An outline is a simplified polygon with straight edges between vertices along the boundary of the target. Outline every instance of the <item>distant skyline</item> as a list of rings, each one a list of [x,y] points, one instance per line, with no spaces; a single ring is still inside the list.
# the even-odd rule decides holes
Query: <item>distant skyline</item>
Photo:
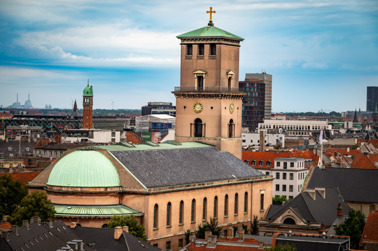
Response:
[[[15,102],[18,92],[20,104],[24,104],[29,93],[33,107],[43,108],[47,104],[60,108],[72,108],[74,101],[82,108],[82,93],[88,78],[94,89],[94,108],[115,109],[139,109],[150,101],[176,102],[172,90],[180,84],[180,47],[177,35],[208,25],[209,15],[205,13],[212,6],[216,13],[212,16],[216,26],[246,39],[241,43],[240,58],[240,80],[244,80],[245,73],[258,73],[264,71],[273,76],[272,112],[342,111],[359,109],[366,110],[366,86],[378,86],[378,2],[369,0],[295,1],[253,1],[247,0],[219,1],[145,1],[128,1],[58,0],[54,1],[38,0],[1,0],[0,5],[0,103],[4,108]]]

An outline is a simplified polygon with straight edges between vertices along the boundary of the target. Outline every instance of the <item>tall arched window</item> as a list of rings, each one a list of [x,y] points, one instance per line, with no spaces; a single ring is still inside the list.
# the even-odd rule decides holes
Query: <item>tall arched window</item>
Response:
[[[216,195],[214,198],[214,213],[213,217],[216,218],[218,217],[218,198]]]
[[[205,220],[207,219],[207,199],[206,196],[203,200],[203,212],[202,219]]]
[[[183,224],[184,214],[184,202],[182,201],[180,202],[179,213],[179,224]]]
[[[171,219],[172,213],[171,215],[172,209],[171,203],[170,201],[167,205],[167,227],[170,227],[171,225]]]
[[[230,92],[231,88],[231,77],[228,77],[228,89]]]
[[[198,118],[194,121],[194,133],[195,131],[194,136],[197,137],[202,137],[203,133],[203,127],[202,120]]]
[[[228,127],[229,125],[229,136],[228,134],[229,138],[235,137],[234,136],[234,131],[235,125],[233,121],[233,119],[230,119],[229,123]]]
[[[247,213],[248,211],[248,192],[245,192],[244,201],[244,213]]]
[[[224,216],[228,216],[228,196],[226,193],[224,203]]]
[[[158,204],[155,204],[154,209],[154,213],[153,224],[153,228],[156,229],[158,228]]]
[[[234,209],[234,214],[237,215],[238,213],[238,193],[235,194]]]
[[[191,222],[195,222],[196,216],[196,200],[194,199],[192,200],[191,211]]]

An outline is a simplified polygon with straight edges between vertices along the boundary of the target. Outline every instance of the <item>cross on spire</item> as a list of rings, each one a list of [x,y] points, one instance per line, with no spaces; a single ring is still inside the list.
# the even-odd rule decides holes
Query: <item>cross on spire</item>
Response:
[[[205,12],[210,14],[210,17],[209,26],[213,26],[212,15],[214,13],[216,13],[216,11],[214,11],[213,12],[212,7],[210,7],[210,11],[207,11]]]

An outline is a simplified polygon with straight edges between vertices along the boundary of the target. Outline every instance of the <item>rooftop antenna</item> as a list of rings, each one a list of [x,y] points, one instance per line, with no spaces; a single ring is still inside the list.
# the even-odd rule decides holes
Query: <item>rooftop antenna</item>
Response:
[[[30,94],[28,94],[28,100],[30,100]]]
[[[318,162],[318,166],[320,169],[324,169],[323,162],[322,163],[323,149],[323,127],[321,127],[321,129],[319,137],[319,142],[321,145],[321,152],[320,157]]]

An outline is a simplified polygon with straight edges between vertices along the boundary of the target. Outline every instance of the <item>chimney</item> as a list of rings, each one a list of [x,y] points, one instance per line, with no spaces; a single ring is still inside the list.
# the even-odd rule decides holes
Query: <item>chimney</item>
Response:
[[[27,227],[25,228],[29,229],[29,221],[27,220],[23,220],[22,223],[22,227]]]
[[[239,228],[238,231],[239,236],[239,240],[244,240],[245,230],[241,228]]]
[[[341,203],[339,203],[337,209],[337,216],[343,216],[343,209]]]
[[[11,228],[12,233],[13,231],[18,237],[18,226],[16,225],[12,225]]]
[[[77,224],[75,223],[77,222],[71,222],[70,227],[71,229],[75,229]]]
[[[47,222],[49,227],[52,228],[53,226],[53,220],[52,219],[48,219]]]
[[[234,236],[234,229],[231,227],[227,229],[227,238],[233,238]]]
[[[123,226],[123,231],[127,233],[129,233],[129,227],[127,226]]]
[[[40,217],[38,216],[33,216],[33,222],[39,224],[41,223]]]
[[[1,231],[1,235],[3,239],[8,240],[8,234],[9,230],[7,229],[2,229]]]
[[[262,152],[264,152],[265,148],[265,131],[263,130],[261,130],[260,133],[259,147],[259,151]]]
[[[117,240],[119,239],[122,234],[122,228],[120,226],[116,226],[118,227],[115,227],[114,232],[114,239]]]
[[[208,240],[208,237],[213,234],[212,233],[211,231],[206,231],[205,234],[205,240]]]
[[[68,244],[67,245],[73,250],[77,250],[78,248],[77,242],[71,241],[70,241],[66,243]]]
[[[207,244],[207,248],[214,248],[216,247],[217,239],[217,235],[209,235],[208,237]]]
[[[8,217],[10,216],[8,215],[4,215],[2,221],[7,222]]]

